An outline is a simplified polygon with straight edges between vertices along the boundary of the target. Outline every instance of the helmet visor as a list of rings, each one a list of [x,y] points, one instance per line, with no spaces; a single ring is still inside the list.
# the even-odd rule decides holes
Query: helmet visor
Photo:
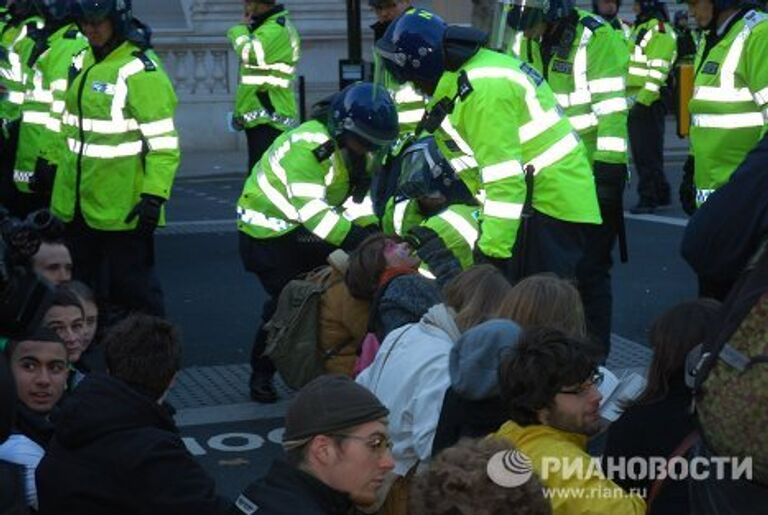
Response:
[[[386,74],[399,84],[403,84],[409,80],[405,75],[407,56],[403,53],[387,48],[387,45],[381,40],[375,44],[375,53],[376,73]],[[377,78],[377,82],[381,83],[386,82],[386,78],[379,82]]]
[[[419,142],[410,146],[399,159],[400,171],[398,185],[398,190],[400,194],[408,198],[415,199],[435,192],[439,189],[435,185],[435,181],[442,173],[442,168],[429,151],[429,146],[427,142]]]

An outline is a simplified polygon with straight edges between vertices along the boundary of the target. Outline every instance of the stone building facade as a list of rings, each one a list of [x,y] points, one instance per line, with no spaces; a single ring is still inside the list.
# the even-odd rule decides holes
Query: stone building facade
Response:
[[[238,78],[238,62],[226,38],[227,29],[243,18],[243,0],[133,0],[135,15],[153,28],[153,43],[175,85],[179,99],[177,122],[183,149],[198,151],[235,151],[243,149],[245,142],[243,136],[229,130],[228,117],[232,110]],[[302,38],[302,56],[297,71],[305,80],[307,109],[316,100],[338,90],[338,61],[347,57],[347,0],[283,0]],[[415,2],[425,7],[436,9],[453,22],[468,22],[471,9],[471,0],[435,0]],[[363,20],[363,56],[371,56],[371,31],[366,28],[375,21],[366,0],[361,0]]]

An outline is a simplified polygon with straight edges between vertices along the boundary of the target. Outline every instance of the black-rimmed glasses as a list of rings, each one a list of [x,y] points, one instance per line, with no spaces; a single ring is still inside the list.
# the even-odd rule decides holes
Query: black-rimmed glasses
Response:
[[[567,394],[580,395],[584,394],[590,390],[593,386],[597,388],[601,385],[604,379],[604,375],[600,370],[595,370],[590,377],[585,380],[582,384],[575,388],[567,389],[563,389],[558,393]]]

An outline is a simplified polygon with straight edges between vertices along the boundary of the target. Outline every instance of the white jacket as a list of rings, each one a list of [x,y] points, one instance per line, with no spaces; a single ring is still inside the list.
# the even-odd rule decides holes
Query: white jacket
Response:
[[[432,445],[445,393],[450,384],[448,368],[450,350],[461,335],[453,319],[453,313],[442,304],[433,307],[424,315],[419,323],[409,324],[393,331],[386,337],[372,364],[357,377],[356,381],[373,392],[389,410],[389,432],[393,443],[394,473],[403,477],[417,462],[426,463],[431,455]]]
[[[44,450],[36,443],[23,434],[12,434],[5,442],[0,445],[0,460],[16,464],[25,467],[25,484],[27,500],[27,505],[35,509],[38,509],[38,502],[35,479],[35,475],[36,469],[44,455]]]

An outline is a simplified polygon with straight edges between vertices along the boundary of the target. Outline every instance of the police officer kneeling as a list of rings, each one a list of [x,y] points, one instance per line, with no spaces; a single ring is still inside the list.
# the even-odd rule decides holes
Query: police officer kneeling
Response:
[[[385,88],[368,83],[358,83],[347,87],[331,100],[327,120],[311,120],[279,137],[252,170],[238,203],[238,228],[240,232],[240,253],[245,269],[257,275],[269,298],[262,311],[262,321],[267,322],[274,312],[278,295],[285,285],[296,276],[324,264],[327,256],[338,247],[352,251],[371,231],[356,224],[343,216],[341,207],[353,191],[353,198],[361,198],[367,193],[368,177],[367,164],[378,160],[370,155],[387,147],[398,135],[397,109]],[[271,383],[274,367],[268,357],[262,356],[266,343],[266,333],[262,327],[256,336],[252,354],[251,398],[261,402],[275,402],[276,393]]]

